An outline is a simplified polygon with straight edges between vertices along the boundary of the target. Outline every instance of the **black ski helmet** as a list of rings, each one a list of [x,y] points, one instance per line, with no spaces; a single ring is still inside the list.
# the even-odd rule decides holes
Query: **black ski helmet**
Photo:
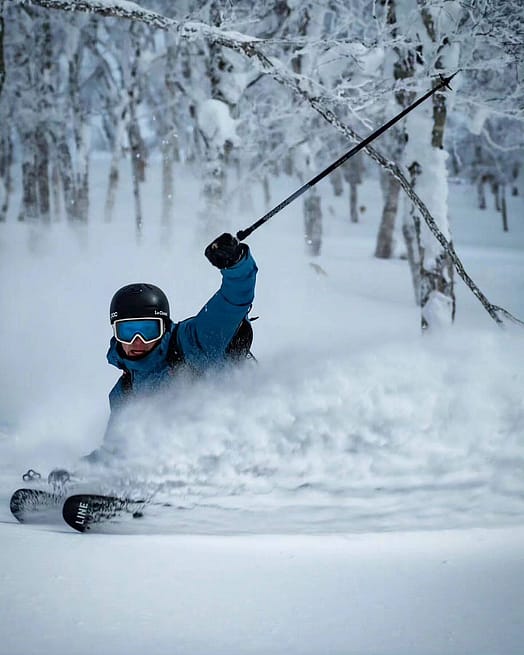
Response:
[[[151,317],[158,317],[163,318],[166,325],[169,320],[170,312],[168,299],[162,290],[155,285],[144,283],[133,283],[125,286],[119,289],[114,295],[111,301],[110,308],[110,320],[111,324],[120,319]]]

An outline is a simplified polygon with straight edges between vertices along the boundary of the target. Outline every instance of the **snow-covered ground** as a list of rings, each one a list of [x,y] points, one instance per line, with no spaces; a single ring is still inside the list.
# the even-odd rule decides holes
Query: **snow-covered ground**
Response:
[[[135,245],[131,195],[122,188],[113,225],[102,225],[103,182],[94,194],[93,221],[86,236],[57,223],[45,238],[12,221],[0,227],[1,368],[4,372],[0,409],[0,655],[63,653],[291,654],[508,655],[524,653],[524,330],[516,325],[500,331],[462,282],[457,282],[458,310],[455,327],[422,337],[406,261],[376,261],[372,256],[379,212],[378,186],[368,181],[360,199],[366,210],[359,225],[348,223],[346,201],[332,198],[330,184],[322,183],[326,213],[324,249],[316,270],[304,253],[299,206],[292,205],[248,239],[260,268],[255,307],[255,351],[260,363],[220,379],[211,377],[173,398],[160,398],[131,410],[118,443],[125,455],[108,470],[84,472],[76,460],[99,444],[108,413],[106,395],[118,374],[106,364],[109,299],[118,286],[140,279],[158,284],[169,294],[175,319],[194,314],[218,285],[218,274],[201,255],[212,234],[194,236],[196,185],[182,172],[172,241],[158,230],[159,174],[147,184],[144,239],[140,248]],[[119,493],[152,493],[179,506],[141,534],[77,535],[63,527],[21,526],[10,518],[7,499],[28,467],[46,472],[59,464],[98,478],[103,488]],[[524,319],[524,201],[508,197],[510,229],[506,234],[494,209],[476,210],[472,188],[452,185],[450,198],[454,243],[468,271],[491,301]],[[252,223],[265,210],[255,195],[251,209],[241,211],[234,203],[223,227],[235,231]],[[293,181],[282,180],[275,202],[294,189]]]

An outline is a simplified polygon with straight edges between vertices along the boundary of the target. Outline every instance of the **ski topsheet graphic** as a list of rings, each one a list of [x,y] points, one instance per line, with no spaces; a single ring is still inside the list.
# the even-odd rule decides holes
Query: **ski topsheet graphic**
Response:
[[[134,501],[111,496],[92,494],[77,494],[68,497],[63,503],[62,512],[63,518],[68,525],[79,532],[83,532],[94,529],[98,526],[109,523],[116,522],[124,516],[131,518],[141,518],[145,501]]]
[[[10,501],[10,510],[14,517],[20,522],[43,523],[56,522],[60,522],[60,512],[65,496],[60,493],[28,488],[22,488],[15,491],[12,495]]]

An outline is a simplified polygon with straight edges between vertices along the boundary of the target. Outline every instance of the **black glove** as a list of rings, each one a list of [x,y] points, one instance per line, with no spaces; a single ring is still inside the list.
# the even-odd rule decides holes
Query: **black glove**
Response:
[[[207,246],[204,253],[210,263],[220,269],[229,268],[238,263],[247,252],[248,248],[246,244],[241,244],[234,236],[229,233],[224,233],[215,239],[212,243]]]

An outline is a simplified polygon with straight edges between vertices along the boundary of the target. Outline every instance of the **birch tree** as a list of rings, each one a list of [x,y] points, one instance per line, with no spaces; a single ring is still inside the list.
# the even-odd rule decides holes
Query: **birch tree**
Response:
[[[407,169],[412,171],[412,182],[416,191],[432,208],[432,214],[440,231],[449,243],[451,239],[447,201],[448,191],[446,159],[447,154],[444,148],[444,134],[446,123],[448,97],[438,91],[433,97],[433,106],[427,105],[409,115],[406,120],[408,139],[404,155]],[[417,242],[420,252],[420,285],[419,294],[421,310],[421,325],[424,330],[434,324],[449,323],[453,320],[455,312],[455,301],[453,281],[453,271],[446,248],[434,239],[423,221],[417,221]],[[418,32],[422,36],[417,53],[420,62],[414,66],[428,66],[435,70],[456,69],[458,64],[458,46],[450,44],[449,34],[453,32],[460,15],[458,3],[448,2],[445,11],[426,6],[416,7],[407,3],[411,10],[406,16],[417,22]]]

